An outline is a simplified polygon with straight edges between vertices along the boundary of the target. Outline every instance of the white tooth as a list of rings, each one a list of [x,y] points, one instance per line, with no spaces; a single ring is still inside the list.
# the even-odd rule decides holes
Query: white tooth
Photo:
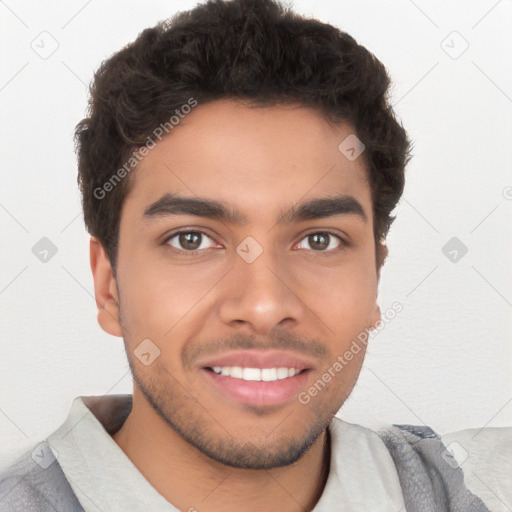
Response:
[[[217,366],[211,368],[215,373],[219,374],[249,381],[265,381],[269,382],[295,376],[300,372],[293,368],[287,368],[283,367],[277,368],[267,368],[263,369],[255,368],[231,367],[223,367]]]
[[[243,371],[242,367],[231,367],[230,370],[230,376],[234,378],[237,378],[242,379],[243,377]]]
[[[261,376],[261,380],[266,381],[273,381],[277,380],[277,372],[276,368],[267,368],[261,370],[262,375]]]
[[[280,367],[278,368],[277,369],[277,379],[283,379],[288,377],[288,368]]]
[[[257,368],[244,368],[243,371],[243,379],[249,381],[260,381],[261,379],[261,370]]]

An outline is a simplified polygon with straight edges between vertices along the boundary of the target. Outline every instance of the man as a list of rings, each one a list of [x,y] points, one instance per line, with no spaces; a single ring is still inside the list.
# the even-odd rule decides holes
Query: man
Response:
[[[136,41],[102,64],[93,81],[89,116],[77,126],[79,177],[86,225],[91,235],[90,256],[100,325],[106,332],[123,338],[134,382],[133,394],[76,398],[64,425],[9,469],[2,481],[2,510],[168,511],[455,510],[487,511],[511,498],[502,481],[501,498],[481,497],[464,480],[462,470],[436,434],[426,426],[395,426],[378,433],[333,417],[353,390],[363,362],[369,332],[382,322],[376,290],[387,251],[385,239],[393,218],[391,214],[403,191],[405,166],[410,156],[410,142],[387,102],[389,80],[383,64],[347,34],[318,21],[301,18],[270,0],[211,1],[142,33]],[[506,459],[494,461],[500,472],[506,468]]]

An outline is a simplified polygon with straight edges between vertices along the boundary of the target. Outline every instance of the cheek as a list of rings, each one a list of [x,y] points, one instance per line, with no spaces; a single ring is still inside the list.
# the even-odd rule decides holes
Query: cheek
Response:
[[[351,339],[371,324],[373,313],[376,307],[377,279],[374,258],[361,256],[360,258],[352,258],[333,268],[316,265],[314,271],[310,269],[299,269],[294,278],[300,283],[301,297],[312,310],[329,326],[331,335],[339,341]]]
[[[366,272],[357,273],[353,272],[348,275],[346,279],[342,280],[339,287],[334,287],[331,295],[332,301],[330,312],[338,320],[337,324],[339,329],[346,327],[351,327],[351,336],[356,336],[363,329],[369,326],[376,304],[377,282],[375,273]],[[358,332],[353,332],[355,328]]]
[[[171,338],[174,332],[178,332],[182,323],[192,312],[196,314],[207,301],[203,300],[206,293],[214,288],[219,279],[219,269],[206,268],[205,266],[170,265],[164,258],[150,261],[147,255],[132,253],[129,260],[125,260],[123,265],[119,264],[119,276],[121,299],[121,306],[124,323],[131,339],[141,339],[148,338],[162,341]]]

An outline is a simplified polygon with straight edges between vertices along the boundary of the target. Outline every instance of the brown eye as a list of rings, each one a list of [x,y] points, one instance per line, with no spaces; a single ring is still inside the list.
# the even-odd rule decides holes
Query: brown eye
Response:
[[[312,233],[308,235],[299,243],[299,248],[304,249],[311,249],[318,252],[319,251],[333,250],[340,247],[343,243],[342,239],[338,236],[327,232],[318,232],[316,233]],[[306,240],[308,247],[300,246]]]
[[[208,241],[212,239],[204,233],[196,231],[184,231],[182,232],[176,233],[169,238],[166,243],[178,250],[189,252],[209,248]]]

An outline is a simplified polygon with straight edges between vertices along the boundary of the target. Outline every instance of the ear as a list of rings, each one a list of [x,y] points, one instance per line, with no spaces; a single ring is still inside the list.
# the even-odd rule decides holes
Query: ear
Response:
[[[119,319],[119,300],[117,292],[116,281],[112,269],[111,264],[101,243],[95,237],[91,237],[90,242],[90,263],[93,276],[95,292],[95,298],[98,310],[98,323],[104,331],[114,336],[122,337],[123,335]]]
[[[380,242],[379,241],[376,247],[376,259],[377,279],[379,284],[380,279],[380,275],[381,269],[388,255],[388,247],[384,243]]]
[[[377,280],[377,286],[380,281],[380,272],[383,265],[386,259],[388,254],[388,250],[387,246],[383,242],[379,242],[376,247],[376,258]],[[380,308],[376,301],[374,310],[372,314],[371,323],[370,328],[376,328],[377,324],[381,322],[381,313]],[[377,302],[377,296],[376,299]]]
[[[373,313],[372,312],[371,324],[368,328],[372,329],[376,328],[379,323],[380,325],[381,319],[381,312],[380,308],[377,303],[375,303],[375,307]]]

